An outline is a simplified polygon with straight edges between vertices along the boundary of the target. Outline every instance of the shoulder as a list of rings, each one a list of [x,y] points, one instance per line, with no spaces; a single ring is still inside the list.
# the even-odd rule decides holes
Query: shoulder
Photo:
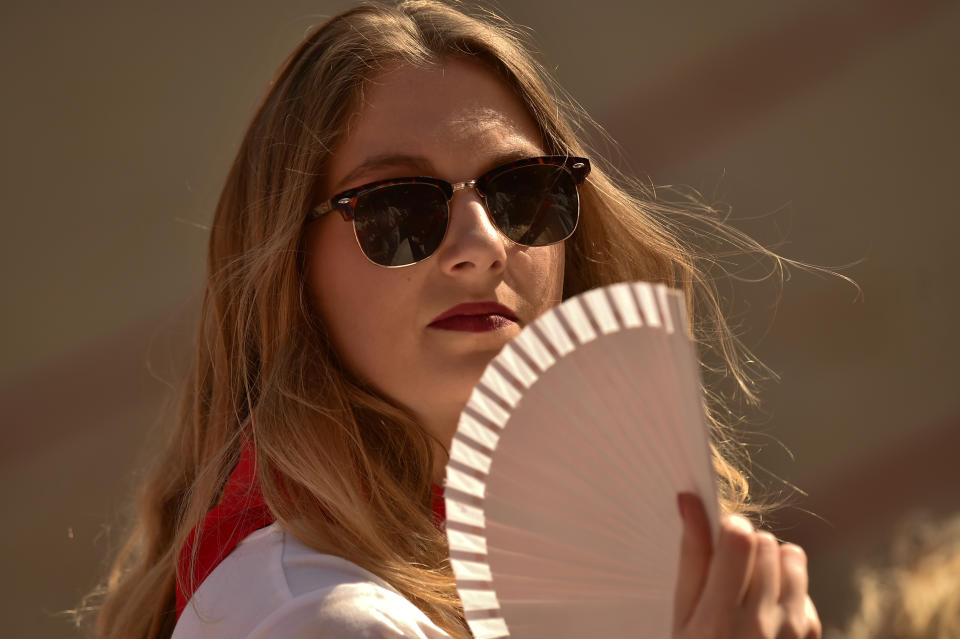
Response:
[[[427,639],[439,639],[449,637],[421,611],[386,582],[355,564],[336,556],[318,553],[304,546],[274,524],[248,536],[202,583],[182,614],[173,635],[173,639],[266,638],[283,639],[297,637],[390,638],[409,637]]]
[[[418,609],[400,595],[378,585],[354,583],[340,585],[326,592],[319,591],[297,598],[265,619],[248,637],[254,639],[297,637],[334,637],[348,639],[397,639],[401,638],[422,639],[439,639],[450,637],[434,624]]]

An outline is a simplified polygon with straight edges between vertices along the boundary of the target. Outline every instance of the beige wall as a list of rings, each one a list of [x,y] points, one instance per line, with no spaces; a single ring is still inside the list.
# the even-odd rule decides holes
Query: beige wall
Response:
[[[733,286],[730,300],[742,313],[746,339],[783,379],[767,386],[765,415],[755,415],[761,443],[779,441],[793,451],[794,461],[774,442],[757,456],[764,466],[810,493],[778,516],[782,537],[803,542],[810,551],[814,593],[827,622],[840,620],[849,601],[848,570],[883,540],[890,524],[907,511],[957,509],[958,472],[950,454],[960,442],[956,262],[960,212],[956,195],[960,141],[960,6],[946,2],[679,2],[643,3],[502,1],[510,17],[534,28],[544,56],[567,88],[622,145],[621,164],[660,183],[688,183],[731,204],[739,225],[792,258],[838,268],[862,285],[863,297],[841,280],[794,272],[774,312],[776,289],[768,284]],[[0,77],[3,83],[0,177],[2,205],[3,331],[0,365],[0,474],[5,504],[0,544],[8,577],[2,601],[8,636],[61,637],[71,633],[52,613],[69,607],[95,582],[108,547],[120,538],[106,527],[118,521],[158,423],[187,346],[203,270],[205,231],[223,176],[254,104],[278,64],[309,26],[348,3],[176,3],[145,9],[105,2],[50,7],[20,1],[0,8]]]

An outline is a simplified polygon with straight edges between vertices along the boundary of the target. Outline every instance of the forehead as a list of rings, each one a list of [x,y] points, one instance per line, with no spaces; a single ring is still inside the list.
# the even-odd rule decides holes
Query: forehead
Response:
[[[543,145],[538,128],[521,101],[500,77],[478,62],[453,58],[431,68],[402,65],[377,74],[365,85],[362,104],[350,120],[344,137],[333,154],[329,174],[332,184],[370,157],[393,154],[407,154],[424,158],[439,172],[449,173],[437,176],[454,180],[475,178],[488,162],[520,150],[533,155],[543,154]]]

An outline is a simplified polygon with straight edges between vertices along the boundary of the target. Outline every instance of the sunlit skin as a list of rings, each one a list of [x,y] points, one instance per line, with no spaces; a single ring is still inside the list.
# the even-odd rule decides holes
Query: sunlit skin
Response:
[[[425,261],[401,268],[385,268],[367,261],[357,244],[352,226],[336,213],[326,215],[308,229],[309,289],[339,353],[351,371],[407,410],[448,449],[461,411],[486,365],[518,330],[561,300],[564,262],[563,243],[545,247],[522,247],[503,237],[492,224],[476,191],[464,188],[452,197],[448,230],[438,251]],[[379,74],[364,93],[364,104],[350,121],[348,133],[332,154],[324,197],[380,179],[421,175],[441,178],[453,183],[472,179],[509,160],[546,154],[537,127],[519,100],[495,75],[475,63],[453,59],[435,68],[398,67]],[[434,318],[459,303],[495,301],[511,309],[520,322],[507,322],[497,330],[478,332],[442,330],[428,326]],[[439,446],[434,478],[439,484],[447,455]],[[393,160],[356,171],[371,159],[387,155],[410,156]]]
[[[493,227],[476,192],[466,188],[452,199],[450,228],[436,254],[413,266],[387,269],[367,261],[357,244],[352,226],[334,212],[308,228],[308,282],[312,299],[349,370],[407,409],[440,442],[434,478],[439,483],[458,416],[487,363],[526,324],[561,300],[564,265],[563,244],[537,248],[514,245]],[[324,197],[379,179],[423,175],[457,182],[469,180],[508,160],[546,154],[536,126],[517,98],[490,71],[472,63],[451,59],[439,67],[428,69],[401,66],[379,74],[364,94],[365,102],[350,122],[349,132],[333,153]],[[821,631],[816,612],[807,594],[806,556],[798,546],[779,543],[770,533],[755,531],[746,518],[724,516],[715,548],[700,499],[686,494],[679,501],[684,528],[674,611],[674,639],[733,638],[819,638]],[[439,330],[429,325],[434,318],[459,303],[494,301],[511,308],[519,320],[485,332]],[[370,157],[408,155],[361,169]]]

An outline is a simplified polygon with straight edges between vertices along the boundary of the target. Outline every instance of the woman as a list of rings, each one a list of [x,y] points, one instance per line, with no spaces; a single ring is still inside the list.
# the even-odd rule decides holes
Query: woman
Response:
[[[248,130],[220,199],[210,239],[208,276],[197,353],[177,426],[143,491],[136,528],[116,562],[97,624],[102,637],[370,636],[469,637],[447,558],[441,513],[434,508],[456,419],[486,364],[520,328],[563,298],[606,283],[643,278],[681,288],[702,318],[701,335],[712,334],[728,368],[751,396],[733,339],[670,210],[625,194],[584,150],[571,129],[578,112],[551,92],[544,75],[508,24],[493,16],[472,17],[435,0],[417,0],[392,6],[366,5],[336,16],[308,37],[283,65]],[[712,549],[702,506],[690,496],[679,496],[685,530],[676,597],[674,637],[819,637],[819,622],[807,595],[803,551],[755,530],[740,514],[749,510],[745,479],[720,447],[714,449],[725,517],[717,548]],[[758,249],[713,222],[731,240]]]

